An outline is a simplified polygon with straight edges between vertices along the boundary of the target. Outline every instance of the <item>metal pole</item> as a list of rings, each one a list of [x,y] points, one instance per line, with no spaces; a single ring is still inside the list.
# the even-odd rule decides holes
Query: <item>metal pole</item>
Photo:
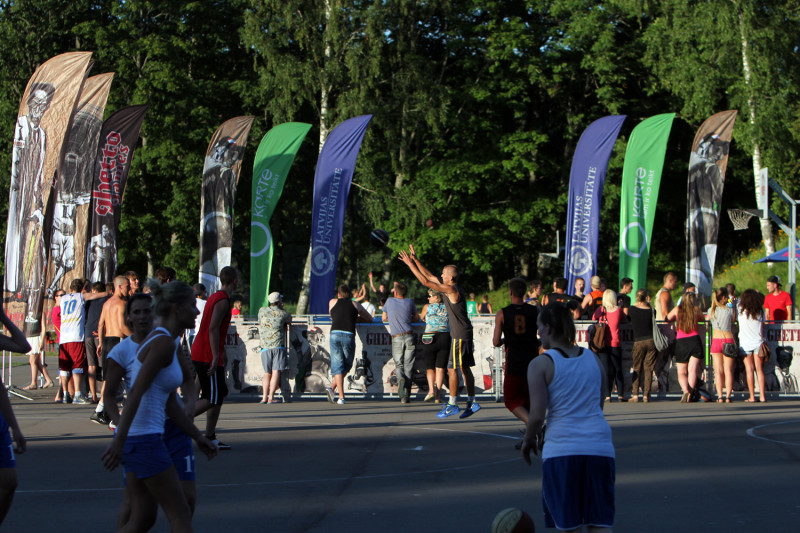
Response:
[[[796,283],[796,270],[797,266],[796,249],[796,233],[795,233],[797,225],[797,203],[793,200],[791,204],[791,230],[789,233],[789,273],[790,295],[792,303],[792,315],[789,319],[794,320],[796,315],[795,305]]]

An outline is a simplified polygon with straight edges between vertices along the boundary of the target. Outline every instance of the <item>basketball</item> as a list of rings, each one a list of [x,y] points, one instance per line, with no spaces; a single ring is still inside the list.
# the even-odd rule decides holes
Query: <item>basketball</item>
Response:
[[[518,508],[508,508],[501,511],[496,515],[492,524],[491,533],[535,533],[535,528],[534,523],[531,517],[525,511]]]
[[[374,229],[370,235],[370,243],[377,248],[383,248],[388,245],[389,239],[389,234],[385,230],[381,229]]]

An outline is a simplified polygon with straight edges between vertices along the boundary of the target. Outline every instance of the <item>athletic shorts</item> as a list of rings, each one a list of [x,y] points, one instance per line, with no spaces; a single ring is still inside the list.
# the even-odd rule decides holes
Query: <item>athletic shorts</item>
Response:
[[[615,512],[615,459],[610,457],[583,455],[553,457],[543,461],[542,469],[542,494],[545,523],[546,527],[567,530],[577,529],[584,525],[610,529],[613,525]]]
[[[465,367],[471,367],[475,365],[473,350],[473,343],[472,339],[460,339],[452,338],[447,368],[450,369],[457,369]]]
[[[99,366],[106,367],[107,358],[112,349],[120,343],[122,339],[119,337],[110,337],[106,336],[108,337],[104,337],[102,347],[101,358],[99,362]]]
[[[504,379],[503,386],[504,404],[510,412],[519,407],[523,407],[529,411],[530,409],[530,399],[527,378],[524,376],[518,376],[510,374],[505,374]]]
[[[191,438],[173,422],[168,418],[165,423],[164,434],[163,436],[165,444],[177,472],[178,476],[181,481],[196,481],[195,464],[195,457],[193,451]]]
[[[447,366],[451,341],[449,332],[434,332],[432,343],[426,344],[422,343],[422,349],[427,370],[431,370],[437,368],[445,369]]]
[[[713,338],[711,342],[710,353],[723,353],[723,344],[734,344],[735,342],[733,338]]]
[[[9,425],[0,414],[0,468],[16,468],[16,464],[13,443],[10,433]]]
[[[213,405],[222,405],[224,398],[228,393],[225,377],[224,368],[218,365],[214,374],[210,376],[208,374],[210,364],[196,361],[192,361],[196,373],[200,384],[201,393],[199,398],[207,400]]]
[[[703,343],[699,335],[693,335],[693,336],[677,339],[675,343],[675,359],[676,363],[688,363],[690,358],[691,357],[700,358],[704,358],[704,348]]]
[[[173,463],[161,434],[147,434],[141,435],[128,436],[124,445],[122,461],[125,473],[133,473],[137,479],[145,479],[159,474],[170,468]]]
[[[286,349],[282,347],[277,348],[266,348],[261,350],[261,359],[263,368],[265,373],[271,373],[274,371],[288,371],[288,360],[286,354]]]
[[[71,372],[75,374],[83,373],[83,368],[86,362],[85,349],[83,341],[73,342],[64,343],[59,345],[59,371],[66,372]]]

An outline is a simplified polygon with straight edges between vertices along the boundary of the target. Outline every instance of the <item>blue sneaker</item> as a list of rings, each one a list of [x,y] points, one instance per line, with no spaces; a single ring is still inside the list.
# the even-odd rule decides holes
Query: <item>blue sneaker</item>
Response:
[[[436,415],[439,418],[445,418],[459,413],[461,409],[457,406],[459,405],[447,403]]]
[[[465,408],[464,412],[460,416],[459,418],[462,419],[466,418],[479,411],[481,408],[477,401],[468,401]]]

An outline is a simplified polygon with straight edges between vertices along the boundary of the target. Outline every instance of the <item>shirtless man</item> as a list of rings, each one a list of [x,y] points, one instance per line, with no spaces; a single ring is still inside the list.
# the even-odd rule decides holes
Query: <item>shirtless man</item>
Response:
[[[479,411],[481,407],[475,400],[475,383],[471,368],[475,364],[473,349],[473,328],[467,312],[466,294],[456,282],[458,271],[454,264],[443,267],[441,277],[434,276],[417,258],[413,245],[409,245],[409,252],[401,251],[399,257],[408,267],[421,284],[430,289],[441,292],[445,296],[442,301],[447,309],[451,338],[451,347],[448,364],[449,388],[450,397],[448,402],[436,416],[440,418],[445,418],[459,413],[460,409],[457,404],[458,378],[457,371],[461,371],[468,396],[465,409],[458,418],[465,418]]]
[[[668,272],[663,279],[663,286],[656,294],[654,307],[656,311],[656,321],[666,321],[670,312],[675,306],[671,293],[677,287],[677,275],[672,272]],[[670,328],[664,331],[667,334],[670,344],[664,351],[658,353],[657,356],[654,371],[658,381],[660,391],[668,392],[669,380],[669,375],[667,367],[671,354],[671,346],[675,338],[675,332]]]
[[[116,276],[114,280],[114,293],[103,306],[98,327],[97,353],[101,360],[100,366],[106,369],[107,354],[122,340],[130,336],[131,332],[125,321],[125,308],[130,289],[130,282],[126,276]],[[104,414],[103,392],[106,386],[104,381],[101,391],[101,399],[94,414],[89,418],[96,423],[107,424],[108,420]]]

